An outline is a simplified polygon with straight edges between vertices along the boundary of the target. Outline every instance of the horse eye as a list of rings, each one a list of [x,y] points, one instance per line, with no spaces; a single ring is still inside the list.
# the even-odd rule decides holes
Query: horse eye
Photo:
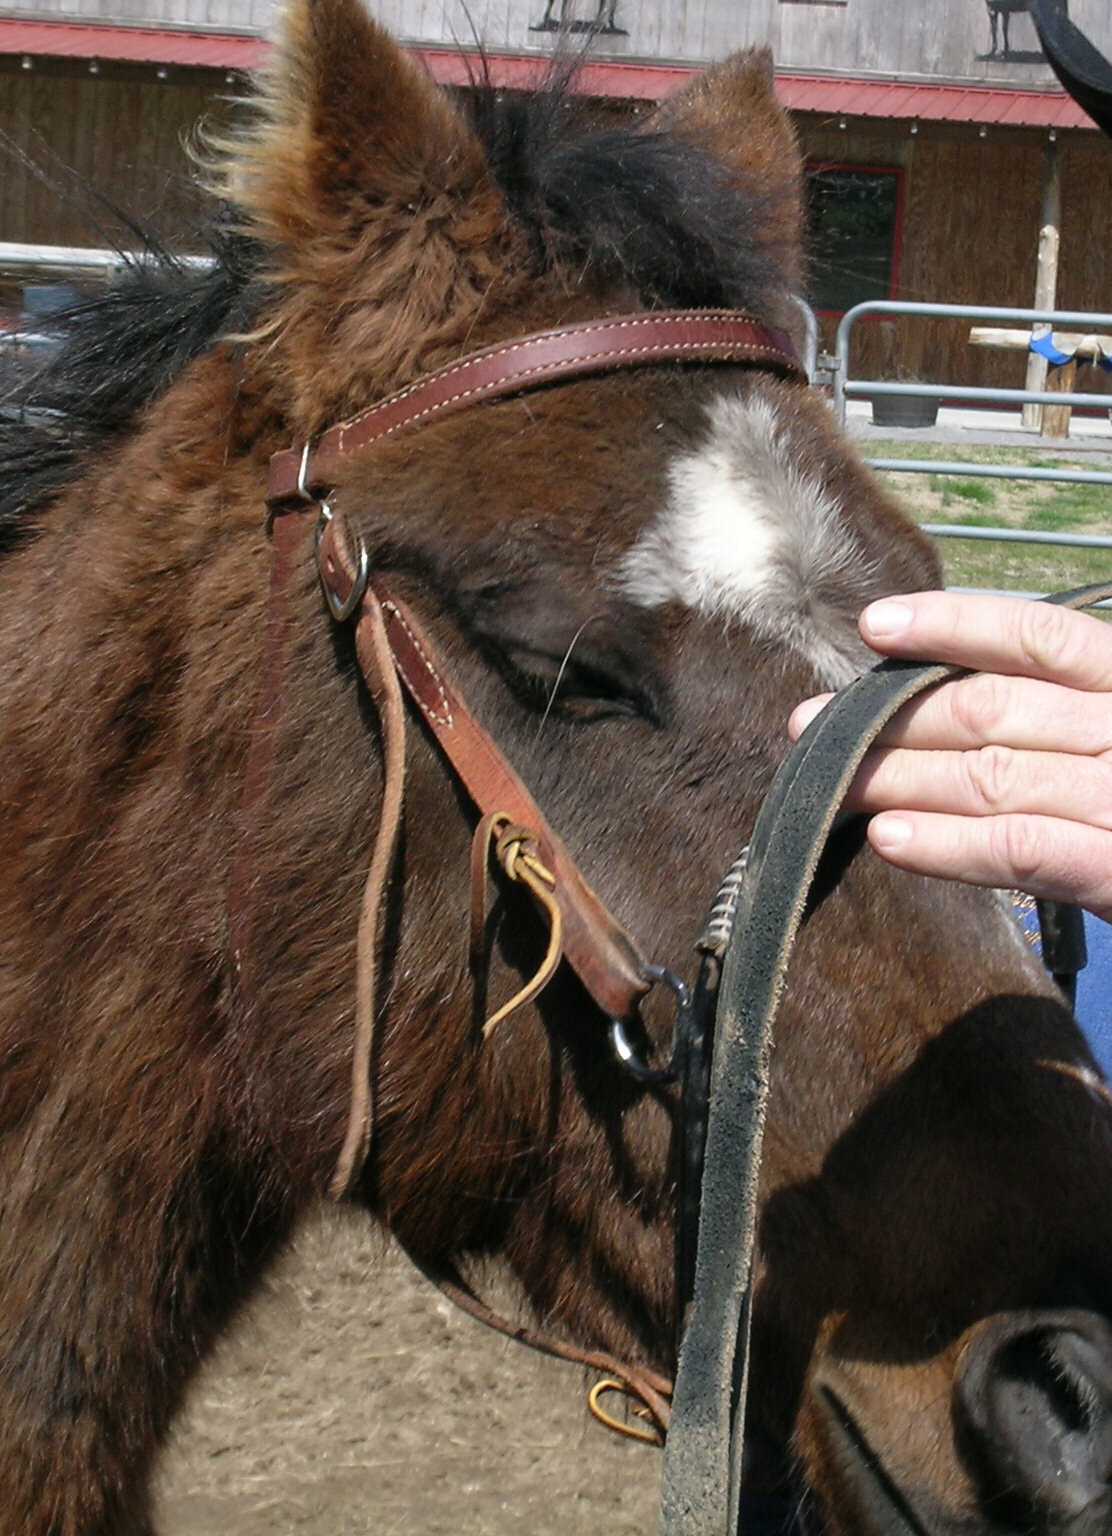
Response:
[[[613,697],[601,697],[576,694],[557,694],[552,708],[567,718],[585,721],[616,717],[639,718],[644,717],[644,710],[632,699]]]
[[[522,703],[541,713],[561,715],[571,720],[590,721],[614,717],[641,718],[661,724],[664,684],[653,659],[654,647],[633,621],[622,615],[617,622],[604,613],[576,624],[564,604],[545,591],[540,598],[534,588],[517,589],[501,585],[493,602],[489,588],[471,596],[464,618],[473,639]]]
[[[639,719],[660,726],[663,720],[662,691],[652,671],[634,667],[624,656],[596,655],[588,659],[544,658],[544,676],[537,670],[532,679],[534,690],[532,702],[543,710],[573,721],[588,722],[616,718]]]
[[[609,718],[641,718],[660,724],[660,711],[654,691],[624,668],[570,661],[565,654],[557,655],[505,644],[498,647],[497,661],[508,685],[523,703],[536,712],[586,723]]]
[[[553,688],[548,689],[546,705],[569,718],[583,721],[618,717],[654,719],[656,713],[644,690],[636,685],[633,679],[609,674],[597,666],[568,666],[563,669]]]

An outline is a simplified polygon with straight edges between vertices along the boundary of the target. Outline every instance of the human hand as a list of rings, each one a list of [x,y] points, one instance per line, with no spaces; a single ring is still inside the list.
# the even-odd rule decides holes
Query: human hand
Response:
[[[861,616],[858,627],[868,645],[885,655],[943,661],[978,670],[978,675],[945,682],[904,707],[885,730],[854,779],[846,805],[869,815],[868,840],[883,858],[903,869],[984,885],[1020,889],[1040,897],[1074,901],[1112,922],[1112,627],[1090,616],[1031,600],[929,592],[874,602]],[[826,694],[796,707],[788,731],[796,738],[829,698]]]

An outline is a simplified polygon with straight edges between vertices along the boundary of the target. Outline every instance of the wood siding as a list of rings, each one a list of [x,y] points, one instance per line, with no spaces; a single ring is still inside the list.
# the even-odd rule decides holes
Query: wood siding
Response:
[[[846,130],[803,119],[800,136],[807,159],[829,163],[903,167],[906,173],[897,297],[904,300],[1026,307],[1033,305],[1046,136],[1036,131],[990,131],[982,140],[974,128],[925,125],[912,137],[904,124],[855,125]],[[1112,148],[1098,136],[1070,132],[1060,142],[1063,211],[1057,307],[1112,312]],[[933,382],[1023,388],[1026,357],[969,346],[970,322],[907,318],[865,320],[855,329],[852,362],[856,377],[903,377]],[[1085,390],[1106,388],[1107,375],[1091,369],[1085,375]],[[824,318],[821,325],[827,345],[832,343],[836,321]]]
[[[0,128],[9,142],[0,146],[0,240],[82,246],[107,244],[95,224],[109,226],[113,237],[132,245],[117,220],[96,204],[96,192],[131,214],[139,213],[153,233],[181,248],[195,247],[202,207],[186,145],[201,119],[221,111],[219,92],[226,89],[223,75],[184,75],[182,79],[158,80],[152,70],[106,71],[93,77],[85,67],[61,64],[24,71],[14,59],[0,61]]]
[[[616,0],[615,22],[622,32],[597,37],[595,47],[599,57],[707,62],[744,46],[769,45],[782,69],[988,81],[1021,85],[1052,84],[1051,74],[1039,55],[1033,24],[1025,14],[1011,18],[1010,57],[990,57],[990,27],[985,0],[846,0],[845,4],[808,0]],[[417,42],[450,46],[480,38],[492,50],[548,52],[553,34],[535,30],[546,14],[547,0],[370,0],[370,10],[400,37]],[[272,0],[26,0],[4,12],[43,18],[251,31],[265,30],[271,20]],[[1112,9],[1107,0],[1070,0],[1071,16],[1104,51],[1112,53]],[[554,13],[582,21],[598,14],[600,0],[555,0]]]
[[[265,32],[271,23],[275,8],[274,0],[23,0],[23,4],[3,5],[2,15],[50,21],[104,22],[117,25],[146,26],[168,25],[218,31]]]

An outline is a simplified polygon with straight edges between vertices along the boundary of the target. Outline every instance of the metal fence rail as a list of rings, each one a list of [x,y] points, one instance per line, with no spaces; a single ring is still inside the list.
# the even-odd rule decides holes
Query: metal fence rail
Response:
[[[876,300],[854,306],[841,318],[836,335],[833,371],[833,404],[840,425],[845,426],[847,397],[888,396],[924,396],[928,398],[1015,404],[1086,405],[1107,409],[1112,405],[1112,396],[1105,394],[1065,394],[1052,392],[854,379],[849,368],[852,331],[861,318],[873,314],[998,321],[1024,325],[1072,325],[1086,328],[1112,327],[1112,313],[1047,310]]]
[[[795,295],[792,300],[799,312],[804,329],[803,334],[802,360],[809,380],[813,385],[818,369],[819,347],[819,328],[817,316],[813,309],[802,296]]]
[[[875,469],[901,473],[934,473],[978,477],[1072,484],[1112,484],[1112,472],[1057,469],[1016,465],[983,465],[958,461],[919,459],[869,458],[867,462]],[[1112,436],[1109,437],[1109,451],[1112,455]]]
[[[106,276],[151,262],[154,258],[148,253],[95,248],[26,244],[0,241],[0,273],[21,278],[39,272],[55,275]],[[196,255],[174,255],[171,259],[185,270],[204,270],[212,265],[212,258]]]
[[[919,528],[933,537],[945,537],[1008,543],[1020,543],[1064,547],[1112,549],[1112,536],[1073,534],[977,525],[959,525],[922,523]]]
[[[39,333],[16,331],[18,332],[6,332],[0,331],[0,350],[18,351],[22,349],[39,349],[51,347],[56,344],[54,339],[49,336]]]
[[[847,399],[877,396],[913,396],[1001,405],[1029,404],[1112,407],[1112,395],[1052,392],[854,379],[850,367],[850,348],[854,325],[863,317],[876,314],[922,316],[978,321],[998,321],[1051,328],[1064,325],[1080,326],[1086,331],[1112,326],[1112,313],[1046,310],[876,300],[863,303],[849,310],[839,324],[832,367],[834,409],[841,426],[845,427]],[[943,457],[910,459],[865,457],[870,467],[885,472],[1080,485],[1112,486],[1112,471],[962,462]],[[932,537],[1076,548],[1112,549],[1112,537],[1023,530],[999,526],[924,523],[920,527]],[[1112,454],[1112,434],[1107,447]]]

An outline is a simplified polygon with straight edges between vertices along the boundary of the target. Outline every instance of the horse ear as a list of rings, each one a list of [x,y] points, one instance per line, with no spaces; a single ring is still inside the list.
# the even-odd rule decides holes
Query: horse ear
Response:
[[[233,145],[224,191],[248,232],[265,248],[270,302],[257,334],[268,336],[268,370],[289,424],[305,435],[446,360],[470,332],[492,293],[524,266],[524,254],[513,245],[505,205],[489,172],[483,148],[449,97],[373,22],[357,0],[288,0],[270,68],[263,81],[259,121],[241,143]]]
[[[742,182],[761,189],[764,218],[762,238],[777,254],[781,267],[791,286],[798,289],[802,278],[802,162],[795,133],[774,92],[773,58],[770,49],[760,48],[737,53],[699,76],[666,102],[646,121],[646,128],[681,134],[695,140]]]
[[[258,126],[238,148],[230,179],[232,200],[249,215],[257,233],[270,244],[287,245],[320,235],[364,234],[369,224],[394,210],[405,213],[411,225],[418,208],[445,196],[470,204],[479,191],[494,196],[481,148],[449,98],[367,13],[358,0],[289,0],[280,20],[271,63],[263,76]]]

